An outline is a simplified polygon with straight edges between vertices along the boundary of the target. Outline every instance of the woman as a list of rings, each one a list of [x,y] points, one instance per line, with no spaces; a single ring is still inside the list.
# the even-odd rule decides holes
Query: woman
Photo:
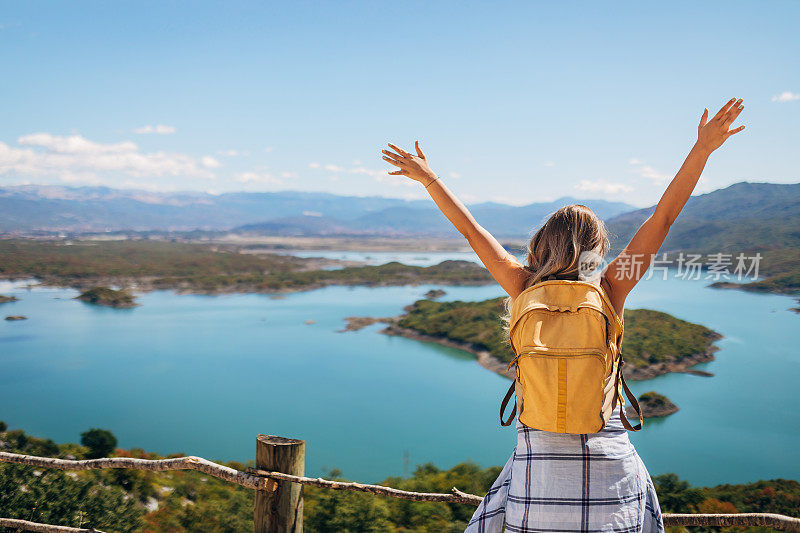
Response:
[[[553,433],[526,427],[517,421],[518,441],[513,453],[469,522],[466,532],[499,532],[504,525],[507,532],[599,531],[644,532],[664,530],[658,499],[650,476],[622,426],[618,404],[607,425],[598,433],[582,434]],[[609,246],[603,223],[585,206],[571,205],[559,210],[535,233],[528,246],[527,265],[522,265],[477,223],[465,207],[432,171],[417,141],[416,156],[389,143],[393,151],[383,150],[383,159],[400,168],[389,174],[402,175],[423,183],[443,213],[466,239],[491,274],[508,294],[506,309],[510,309],[510,302],[525,289],[544,279],[579,279],[579,258],[583,252],[603,256]],[[622,318],[626,297],[645,273],[695,187],[710,154],[745,126],[728,129],[743,109],[742,100],[731,99],[708,121],[708,109],[703,112],[698,128],[698,139],[651,215],[641,226],[623,251],[603,271],[600,283],[618,314]]]

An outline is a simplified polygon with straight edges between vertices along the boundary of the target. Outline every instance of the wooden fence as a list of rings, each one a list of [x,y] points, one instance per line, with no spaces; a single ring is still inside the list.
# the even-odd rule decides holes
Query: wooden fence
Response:
[[[119,468],[154,471],[195,470],[256,491],[254,509],[254,532],[259,533],[301,533],[303,529],[303,505],[301,485],[310,485],[337,490],[357,491],[408,500],[459,503],[477,506],[482,500],[481,496],[463,493],[454,487],[450,493],[422,493],[405,491],[389,487],[351,482],[340,482],[304,476],[305,441],[269,435],[258,435],[256,443],[256,466],[244,472],[194,456],[156,460],[129,458],[105,458],[86,460],[69,460],[0,452],[0,461],[63,470],[84,470],[108,468]],[[742,514],[663,514],[665,526],[739,527],[760,526],[782,531],[800,532],[800,518],[768,513],[746,513]],[[0,518],[0,527],[8,527],[23,531],[50,533],[103,533],[99,530],[42,524],[18,519]]]

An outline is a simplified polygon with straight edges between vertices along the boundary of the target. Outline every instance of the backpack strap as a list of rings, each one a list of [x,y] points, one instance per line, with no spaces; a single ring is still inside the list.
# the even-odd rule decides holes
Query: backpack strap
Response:
[[[511,397],[515,391],[516,380],[514,380],[508,390],[505,396],[502,401],[500,411],[500,420],[502,426],[510,426],[515,417],[517,412],[517,403],[515,398],[514,406],[510,415],[508,419],[504,421],[503,419],[503,415],[509,402]]]
[[[620,358],[617,373],[618,371],[618,382],[621,381],[625,393],[638,416],[640,422],[635,426],[631,425],[626,416],[624,406],[624,399],[620,405],[620,418],[625,429],[632,431],[638,431],[642,429],[643,423],[643,418],[640,407],[637,400],[628,387],[626,383],[622,372],[622,368],[624,361],[620,354]],[[619,394],[617,386],[617,390],[616,394]]]

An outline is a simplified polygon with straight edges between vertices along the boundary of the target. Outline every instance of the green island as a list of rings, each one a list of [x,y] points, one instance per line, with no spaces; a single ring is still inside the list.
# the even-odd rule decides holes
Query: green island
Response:
[[[13,302],[18,301],[18,298],[11,296],[0,295],[0,304]]]
[[[303,291],[334,285],[394,286],[419,284],[484,285],[495,282],[485,268],[471,261],[449,260],[427,267],[405,265],[396,261],[376,266],[353,266],[328,270],[321,268],[338,261],[315,258],[304,258],[272,253],[244,253],[240,246],[138,240],[118,241],[89,241],[0,239],[0,278],[13,280],[35,278],[44,285],[77,288],[83,290],[98,286],[127,286],[142,290],[169,289],[190,293],[273,293]]]
[[[651,418],[664,417],[676,412],[680,409],[665,396],[652,391],[641,394],[638,398],[638,401],[644,418]],[[626,413],[630,416],[636,416],[634,411],[629,404],[626,409]]]
[[[106,287],[94,287],[81,293],[76,299],[92,304],[117,308],[128,308],[137,306],[134,296],[126,290],[117,290]]]
[[[504,296],[477,302],[455,301],[443,302],[421,299],[404,308],[405,314],[393,318],[382,333],[400,335],[455,347],[475,354],[483,365],[504,375],[507,364],[513,359],[514,355],[499,318],[503,311]],[[658,311],[642,309],[626,309],[622,352],[626,362],[624,369],[626,379],[643,380],[670,372],[686,372],[706,375],[710,373],[692,370],[691,366],[714,359],[714,352],[719,349],[712,344],[722,336],[701,325],[691,323]],[[389,318],[377,319],[386,322]]]
[[[234,485],[196,471],[157,472],[121,469],[107,469],[72,472],[0,462],[0,516],[74,527],[95,528],[103,531],[165,533],[205,531],[230,533],[253,530],[254,491]],[[304,486],[304,530],[310,533],[366,532],[383,533],[463,532],[475,508],[471,505],[430,502],[414,502],[375,495]],[[800,482],[778,479],[742,484],[727,484],[710,487],[694,487],[673,473],[653,476],[662,511],[672,513],[739,513],[758,512],[800,516]],[[0,449],[5,452],[70,459],[86,459],[106,456],[151,459],[166,458],[139,448],[125,449],[115,447],[117,439],[107,430],[93,428],[82,434],[81,443],[58,444],[51,440],[33,437],[18,429],[10,430],[0,421]],[[417,492],[449,492],[453,486],[467,493],[484,495],[501,471],[500,465],[484,468],[473,462],[462,462],[445,471],[430,463],[418,465],[409,478],[390,476],[376,484]],[[330,469],[323,478],[342,481],[347,480],[339,469]],[[220,463],[238,470],[255,465],[249,461]],[[181,457],[185,454],[177,453],[165,457]],[[768,530],[752,528],[752,532]]]

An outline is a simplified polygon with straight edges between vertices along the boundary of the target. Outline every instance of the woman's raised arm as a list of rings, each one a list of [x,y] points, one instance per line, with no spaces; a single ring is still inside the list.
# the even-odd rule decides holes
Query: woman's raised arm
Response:
[[[698,139],[678,172],[671,182],[657,205],[653,214],[643,223],[622,253],[610,263],[604,277],[610,289],[609,297],[619,314],[623,311],[625,298],[645,273],[665,239],[671,227],[693,192],[710,154],[719,147],[732,135],[742,130],[743,125],[729,131],[729,127],[743,109],[742,100],[730,99],[716,114],[712,119],[708,120],[708,108],[703,112],[698,128]]]
[[[423,184],[441,211],[467,240],[472,248],[493,277],[510,296],[515,297],[522,291],[529,273],[488,231],[477,223],[468,210],[460,201],[444,184],[431,169],[417,141],[415,144],[416,156],[392,144],[387,145],[395,151],[383,150],[383,159],[400,168],[388,174],[406,176]]]

